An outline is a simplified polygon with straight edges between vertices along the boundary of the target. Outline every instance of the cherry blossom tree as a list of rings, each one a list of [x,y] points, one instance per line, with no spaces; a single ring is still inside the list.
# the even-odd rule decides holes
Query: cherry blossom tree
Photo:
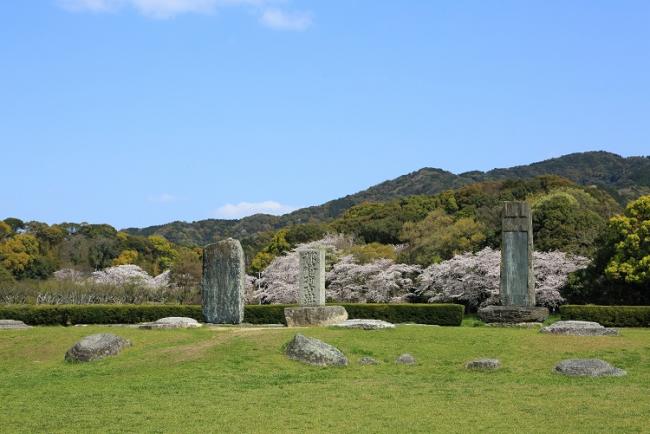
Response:
[[[499,289],[500,277],[500,251],[486,248],[474,254],[468,253],[458,255],[447,261],[427,267],[420,277],[420,284],[415,294],[429,302],[455,302],[464,304],[473,310],[487,305],[500,304]],[[587,266],[590,261],[586,258],[555,251],[556,252],[534,252],[533,258],[536,298],[537,304],[554,310],[565,301],[558,291],[566,285],[569,273]]]

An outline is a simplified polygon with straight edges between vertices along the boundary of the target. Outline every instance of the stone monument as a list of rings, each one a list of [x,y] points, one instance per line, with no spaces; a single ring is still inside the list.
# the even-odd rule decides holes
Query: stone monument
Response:
[[[206,246],[203,253],[202,298],[202,307],[205,321],[209,323],[226,324],[238,324],[243,321],[244,315],[245,269],[244,254],[240,242],[234,239],[228,239]]]
[[[533,266],[533,247],[532,214],[528,202],[505,202],[503,207],[500,282],[500,291],[502,306],[489,306],[485,308],[479,309],[479,317],[486,322],[501,322],[514,323],[543,321],[548,315],[548,310],[543,307],[536,307]]]
[[[348,319],[347,311],[341,306],[325,306],[325,250],[321,248],[308,248],[299,250],[299,299],[300,307],[285,308],[285,317],[288,326],[332,325],[340,323]]]
[[[325,305],[325,253],[324,249],[303,249],[299,251],[299,303],[304,306],[321,305]]]

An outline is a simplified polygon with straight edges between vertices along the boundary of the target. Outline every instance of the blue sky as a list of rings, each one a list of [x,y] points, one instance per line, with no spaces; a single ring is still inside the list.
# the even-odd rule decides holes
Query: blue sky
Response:
[[[133,0],[33,0],[4,2],[0,16],[0,180],[3,184],[0,217],[14,216],[27,220],[108,223],[120,228],[217,217],[231,218],[259,211],[278,213],[331,200],[429,165],[456,172],[524,164],[576,151],[607,150],[626,156],[650,154],[650,1],[479,1]]]

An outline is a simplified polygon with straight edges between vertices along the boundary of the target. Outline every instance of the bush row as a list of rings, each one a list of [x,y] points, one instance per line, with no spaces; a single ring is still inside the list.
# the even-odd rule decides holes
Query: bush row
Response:
[[[176,316],[190,317],[204,322],[201,305],[6,305],[0,307],[0,318],[21,320],[30,325],[116,324],[131,324],[156,320],[163,317]],[[459,326],[463,318],[463,306],[454,304],[342,304],[348,312],[350,318],[379,319],[395,323],[411,322],[415,323]],[[255,324],[286,324],[283,309],[289,305],[246,305],[245,310],[245,322]]]
[[[561,320],[573,320],[594,321],[599,323],[604,326],[613,327],[650,327],[650,306],[607,306],[585,305],[565,305],[560,307]]]

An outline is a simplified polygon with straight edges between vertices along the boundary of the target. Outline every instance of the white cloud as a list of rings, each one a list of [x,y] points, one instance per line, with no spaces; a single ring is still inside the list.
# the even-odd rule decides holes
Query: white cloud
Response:
[[[175,202],[178,198],[175,196],[168,193],[164,193],[156,195],[152,195],[147,198],[149,202],[156,203],[166,203]]]
[[[265,9],[260,18],[260,22],[267,27],[278,30],[305,31],[312,23],[312,17],[310,13],[306,12],[286,12],[279,9]]]
[[[293,211],[298,208],[269,200],[268,201],[258,202],[241,202],[237,204],[227,204],[220,207],[215,211],[214,215],[219,218],[232,219],[248,216],[260,213],[275,215],[281,215]]]
[[[57,0],[59,5],[67,10],[75,12],[90,12],[99,13],[114,12],[124,8],[131,8],[136,10],[144,16],[156,19],[164,19],[171,18],[177,15],[190,13],[199,14],[211,14],[221,7],[247,6],[252,7],[262,24],[269,28],[277,30],[304,30],[310,26],[312,21],[311,14],[306,12],[286,12],[280,9],[268,8],[268,6],[279,2],[284,4],[284,0]]]

